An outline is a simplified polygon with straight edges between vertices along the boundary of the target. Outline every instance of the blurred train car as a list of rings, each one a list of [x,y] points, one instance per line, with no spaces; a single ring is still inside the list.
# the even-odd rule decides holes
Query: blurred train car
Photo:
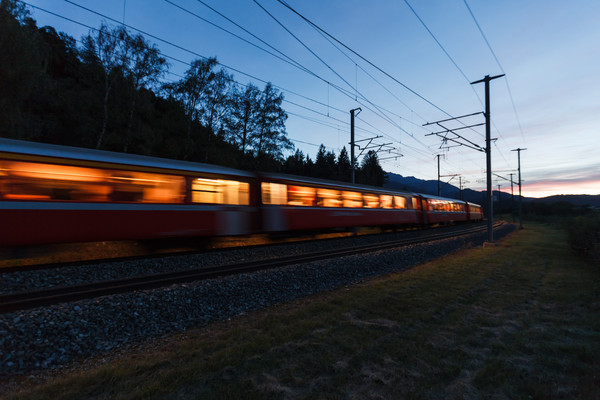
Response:
[[[380,188],[326,181],[317,179],[273,174],[262,174],[261,179],[263,229],[268,232],[357,227],[362,226],[394,226],[423,224],[423,218],[420,204],[421,196],[410,193],[402,193],[384,190]]]
[[[258,193],[250,190],[257,187],[255,174],[217,166],[134,155],[4,139],[0,139],[0,230],[0,247],[55,243],[160,238],[188,236],[239,235],[259,230],[257,213]]]
[[[468,219],[471,221],[478,221],[483,220],[483,210],[481,206],[473,203],[467,202],[466,207],[467,205]]]
[[[77,242],[159,239],[163,238],[228,236],[258,233],[290,232],[368,226],[401,226],[451,223],[482,219],[480,206],[462,201],[420,194],[392,191],[379,188],[277,174],[259,174],[211,165],[143,156],[6,139],[0,139],[0,247]]]
[[[469,221],[469,210],[466,202],[460,200],[450,199],[428,195],[422,195],[423,209],[426,217],[425,222],[429,224],[451,223]]]

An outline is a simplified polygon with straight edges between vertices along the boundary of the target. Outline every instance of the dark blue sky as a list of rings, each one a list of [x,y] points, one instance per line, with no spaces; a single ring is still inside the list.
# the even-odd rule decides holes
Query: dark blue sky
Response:
[[[521,154],[525,196],[576,193],[600,194],[600,83],[600,2],[596,0],[497,0],[372,0],[286,0],[294,9],[394,78],[393,80],[345,48],[334,44],[276,0],[169,0],[27,0],[30,4],[96,28],[104,18],[110,25],[121,21],[156,37],[146,37],[166,55],[188,63],[199,56],[216,57],[241,84],[253,83],[261,88],[268,80],[285,93],[288,135],[300,150],[314,158],[320,143],[337,152],[349,143],[349,109],[363,108],[357,120],[357,140],[382,136],[372,143],[391,143],[392,155],[401,153],[404,157],[384,160],[390,154],[380,153],[384,170],[423,179],[437,179],[436,154],[446,154],[441,163],[442,175],[461,174],[470,189],[482,190],[485,186],[485,154],[463,147],[440,151],[441,140],[426,135],[432,130],[422,124],[483,110],[484,85],[469,85],[487,75],[507,74],[491,83],[493,135],[497,140],[492,148],[493,170],[505,176],[517,168],[517,154],[511,149],[528,148]],[[35,8],[31,9],[39,26],[50,25],[78,39],[90,29]],[[310,71],[303,71],[230,34],[233,33],[275,54],[271,46]],[[189,65],[171,60],[170,73],[164,80],[178,80]],[[484,128],[458,131],[472,141],[484,146]],[[212,8],[264,41],[260,41],[206,6]],[[469,124],[483,122],[482,115],[464,121]],[[509,191],[509,183],[500,179],[496,184]],[[73,4],[81,5],[106,16],[100,16]],[[475,21],[486,36],[489,48]],[[223,31],[203,19],[231,32]]]

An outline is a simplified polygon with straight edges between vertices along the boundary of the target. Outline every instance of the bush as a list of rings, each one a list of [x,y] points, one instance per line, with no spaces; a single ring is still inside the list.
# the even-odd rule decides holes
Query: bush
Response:
[[[578,254],[593,261],[600,261],[600,214],[596,213],[572,218],[568,219],[566,227],[568,234],[568,239],[570,247]]]

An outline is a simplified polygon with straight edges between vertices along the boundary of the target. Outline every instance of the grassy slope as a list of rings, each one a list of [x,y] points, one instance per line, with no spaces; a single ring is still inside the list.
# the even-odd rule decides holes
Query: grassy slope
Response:
[[[61,378],[44,385],[24,388],[17,398],[249,398],[389,398],[544,398],[600,399],[600,272],[576,259],[568,252],[563,232],[542,225],[532,225],[503,240],[497,248],[474,249],[425,264],[411,270],[354,287],[220,323],[188,333],[183,341],[180,336],[166,345],[130,355],[116,363]]]

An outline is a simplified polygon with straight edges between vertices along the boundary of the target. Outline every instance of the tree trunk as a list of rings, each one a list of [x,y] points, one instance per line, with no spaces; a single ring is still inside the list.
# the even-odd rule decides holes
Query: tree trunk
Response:
[[[100,149],[106,130],[108,118],[108,104],[109,94],[111,86],[109,82],[109,77],[110,76],[106,75],[105,84],[105,92],[103,108],[104,112],[103,119],[103,125],[96,144],[96,149]]]
[[[124,145],[123,152],[127,153],[130,139],[131,138],[132,126],[134,110],[136,102],[136,92],[134,88],[132,95],[132,99],[130,108],[129,119],[126,133],[124,141]]]

